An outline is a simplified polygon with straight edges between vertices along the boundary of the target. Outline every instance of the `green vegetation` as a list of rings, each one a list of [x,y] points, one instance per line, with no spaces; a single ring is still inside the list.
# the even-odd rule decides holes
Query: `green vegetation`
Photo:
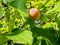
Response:
[[[60,0],[0,0],[0,45],[60,45]]]

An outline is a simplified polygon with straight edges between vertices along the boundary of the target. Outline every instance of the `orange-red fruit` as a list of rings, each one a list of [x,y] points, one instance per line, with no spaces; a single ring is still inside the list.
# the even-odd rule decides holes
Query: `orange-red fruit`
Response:
[[[29,17],[30,15],[33,19],[37,19],[39,14],[39,13],[38,9],[34,8],[30,8],[32,9],[29,9]]]

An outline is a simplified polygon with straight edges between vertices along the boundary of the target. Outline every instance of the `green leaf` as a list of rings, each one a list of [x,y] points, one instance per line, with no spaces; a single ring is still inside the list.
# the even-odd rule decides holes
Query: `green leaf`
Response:
[[[58,26],[60,30],[60,12],[56,17],[56,19],[55,20],[58,25]]]
[[[7,40],[7,38],[3,35],[0,34],[0,45],[5,45],[5,44]]]
[[[11,6],[18,9],[19,10],[21,10],[25,15],[26,13],[26,17],[28,15],[28,11],[26,6],[23,0],[15,0],[15,1],[10,3],[10,7]]]
[[[33,34],[34,37],[40,37],[41,36],[48,39],[52,44],[55,44],[56,43],[56,39],[54,39],[54,36],[51,31],[53,31],[53,29],[51,28],[44,28],[46,29],[39,28],[35,28],[37,27],[31,29],[31,30]]]
[[[59,37],[60,35],[60,12],[56,17],[56,19],[55,20],[58,25],[58,29],[59,27],[58,32],[57,30]]]
[[[43,39],[41,41],[41,45],[47,45],[46,41]]]
[[[13,30],[15,22],[15,13],[12,13],[11,15],[11,11],[13,10],[7,9],[5,11],[5,21],[8,28],[7,27],[8,32],[11,32]]]
[[[6,3],[6,0],[3,0],[4,3]]]
[[[7,36],[7,37],[17,43],[21,43],[25,44],[29,43],[27,44],[32,44],[33,39],[32,34],[32,32],[28,30],[23,30],[15,29],[10,36]]]
[[[0,4],[2,1],[3,0],[0,0]]]
[[[52,9],[55,10],[57,12],[59,12],[60,10],[60,1],[59,1],[54,5],[56,6]]]
[[[42,14],[40,19],[42,22],[46,22],[48,20],[46,14],[43,15]]]
[[[42,37],[35,37],[34,40],[33,45],[41,45],[41,41]]]
[[[26,2],[30,2],[32,0],[23,0]]]
[[[53,0],[48,1],[45,5],[47,7],[49,7],[51,5],[52,1]]]
[[[43,28],[46,28],[53,27],[53,23],[49,22],[45,22],[47,23],[43,25]]]
[[[13,13],[10,17],[9,24],[8,25],[8,29],[10,33],[12,30],[13,30],[15,22],[15,15]]]
[[[35,27],[34,20],[33,21],[31,17],[29,17],[24,24],[24,26],[28,24],[30,25],[30,29],[31,28]],[[32,26],[32,24],[33,24],[33,25]]]
[[[5,16],[8,23],[10,20],[10,10],[7,9],[5,12]]]

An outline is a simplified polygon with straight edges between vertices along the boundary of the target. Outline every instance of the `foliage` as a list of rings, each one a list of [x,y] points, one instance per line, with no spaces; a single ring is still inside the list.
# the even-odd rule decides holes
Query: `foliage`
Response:
[[[11,44],[16,45],[60,45],[60,6],[59,8],[60,4],[60,0],[0,0],[0,45],[13,45]],[[35,20],[34,20],[28,15],[28,11],[30,8],[34,8],[38,9],[40,13],[39,16],[40,16],[39,19]]]

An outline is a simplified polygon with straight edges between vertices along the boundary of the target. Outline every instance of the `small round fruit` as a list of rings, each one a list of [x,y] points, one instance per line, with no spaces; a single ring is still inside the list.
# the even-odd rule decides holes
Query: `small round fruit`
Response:
[[[29,9],[29,17],[30,15],[33,19],[37,19],[39,17],[39,13],[38,9],[34,8],[30,8],[32,9]]]

